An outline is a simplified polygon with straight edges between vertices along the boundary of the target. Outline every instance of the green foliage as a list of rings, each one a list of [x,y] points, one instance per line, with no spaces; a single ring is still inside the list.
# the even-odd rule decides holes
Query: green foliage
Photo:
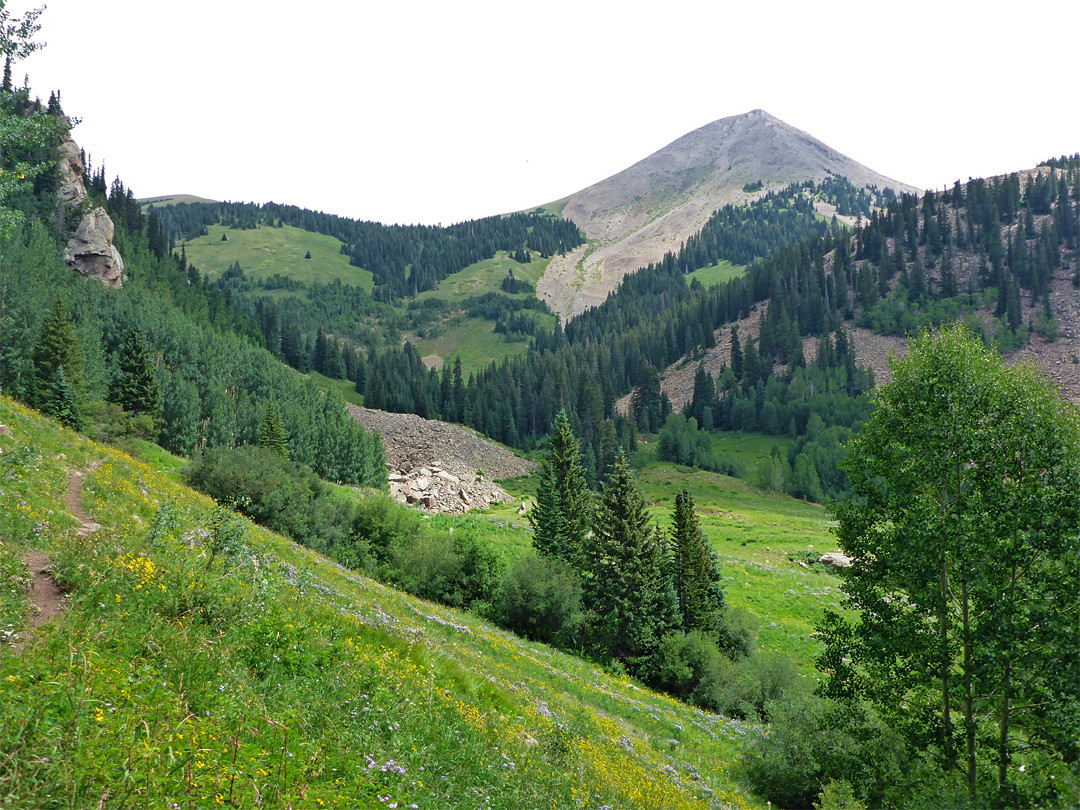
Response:
[[[517,557],[508,567],[500,582],[494,598],[494,616],[500,624],[524,637],[569,649],[576,649],[584,623],[581,581],[577,573],[564,562],[550,556],[529,551]]]
[[[258,438],[259,446],[267,448],[276,454],[287,459],[289,455],[288,450],[288,441],[277,406],[272,403],[266,408],[266,414],[260,427]]]
[[[71,386],[77,395],[86,390],[86,380],[83,371],[83,353],[72,322],[60,297],[56,297],[51,311],[45,316],[32,355],[34,380],[32,384],[34,392],[31,403],[40,406],[59,407],[57,384],[57,370],[63,366],[65,383]]]
[[[869,699],[916,748],[928,750],[945,773],[955,768],[964,775],[971,803],[980,802],[980,771],[994,761],[999,801],[1019,788],[1021,766],[1025,789],[1036,790],[1054,775],[1036,767],[1046,763],[1039,752],[1075,762],[1075,730],[1080,727],[1080,705],[1073,687],[1080,678],[1080,637],[1071,616],[1076,604],[1074,583],[1080,575],[1080,417],[1031,366],[1004,367],[996,355],[960,326],[914,339],[907,357],[894,363],[893,380],[877,394],[878,408],[849,448],[848,477],[856,497],[836,507],[840,545],[855,561],[842,587],[859,618],[854,626],[831,613],[822,626],[828,646],[820,664],[829,675],[824,691],[831,696]]]
[[[876,718],[856,712],[838,703],[794,690],[768,704],[769,724],[752,730],[747,741],[745,759],[749,778],[756,791],[775,804],[784,807],[808,807],[835,781],[844,780],[859,790],[859,796],[850,796],[852,802],[867,800],[872,805],[879,805],[896,786],[905,784],[911,779],[909,754]],[[845,806],[856,807],[856,802]]]
[[[389,550],[385,577],[392,584],[420,597],[455,607],[469,608],[482,615],[491,613],[490,600],[497,589],[501,574],[501,561],[490,546],[468,530],[451,533],[415,533],[399,539]]]
[[[152,357],[143,335],[135,328],[131,328],[127,332],[119,349],[117,367],[113,379],[109,397],[110,401],[121,405],[125,411],[131,414],[145,414],[154,419],[160,413],[159,390]]]
[[[697,420],[693,417],[688,418],[682,414],[672,413],[666,419],[658,437],[658,451],[660,459],[674,463],[701,469],[732,474],[736,468],[730,460],[717,458],[714,454],[712,439],[707,431],[699,430]]]
[[[851,784],[847,781],[834,779],[827,783],[813,804],[814,810],[867,810],[867,805],[855,797]]]
[[[685,489],[676,496],[672,515],[671,542],[673,554],[674,583],[682,631],[686,633],[698,631],[713,639],[718,639],[721,629],[725,602],[721,583],[722,579],[719,561],[710,547],[701,529],[691,492]]]
[[[76,430],[83,429],[84,420],[79,393],[67,376],[63,364],[56,366],[53,377],[39,394],[39,406],[42,412],[52,416],[66,426]]]
[[[529,522],[533,529],[533,545],[542,554],[562,560],[579,571],[583,563],[591,510],[590,498],[581,462],[579,444],[574,436],[565,412],[560,411],[555,420],[547,452],[539,470],[535,505],[528,513]]]
[[[623,662],[631,672],[647,676],[662,638],[677,625],[677,605],[669,573],[669,558],[660,537],[651,526],[646,504],[625,456],[620,453],[612,473],[605,483],[602,500],[593,518],[593,536],[585,550],[584,581],[584,602],[589,615],[591,643],[597,655]]]

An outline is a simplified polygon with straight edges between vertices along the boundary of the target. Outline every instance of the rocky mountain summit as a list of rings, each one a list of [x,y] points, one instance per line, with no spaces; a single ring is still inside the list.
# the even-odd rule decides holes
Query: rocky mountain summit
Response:
[[[858,187],[892,188],[895,192],[921,192],[916,188],[879,174],[760,109],[712,122],[686,135],[621,172],[560,201],[562,213],[582,229],[590,242],[567,255],[554,257],[536,288],[539,296],[566,319],[604,301],[625,275],[663,258],[666,252],[677,252],[686,239],[700,230],[715,211],[725,205],[744,203],[795,182],[841,176]]]
[[[518,457],[502,446],[486,440],[459,426],[406,414],[393,413],[359,407],[349,404],[350,414],[368,430],[380,432],[387,455],[391,496],[400,502],[415,505],[427,511],[440,512],[463,512],[513,500],[495,481],[529,474],[536,464]]]

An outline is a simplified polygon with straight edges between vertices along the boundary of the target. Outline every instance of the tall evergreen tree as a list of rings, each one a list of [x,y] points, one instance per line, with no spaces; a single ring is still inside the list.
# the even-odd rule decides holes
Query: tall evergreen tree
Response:
[[[700,631],[711,638],[717,638],[721,627],[725,602],[722,589],[719,564],[700,527],[691,492],[685,489],[676,495],[672,516],[672,542],[674,557],[674,584],[679,607],[681,625],[684,632]]]
[[[578,442],[573,433],[566,412],[560,411],[555,419],[547,454],[541,465],[535,506],[528,515],[533,531],[533,545],[540,552],[563,560],[579,571],[583,563],[586,537],[589,528],[590,510],[589,495]]]
[[[678,609],[670,572],[670,559],[661,537],[651,526],[646,501],[638,486],[625,454],[620,453],[612,473],[604,485],[603,497],[593,523],[593,537],[586,547],[586,575],[583,588],[587,610],[595,617],[592,628],[594,652],[623,662],[633,675],[647,677],[660,642],[665,634],[678,627]]]
[[[120,347],[117,369],[112,381],[109,396],[109,400],[122,406],[129,414],[145,414],[155,417],[160,413],[159,388],[152,358],[142,334],[136,327],[128,330]]]
[[[271,403],[267,408],[266,413],[260,427],[258,437],[258,444],[285,458],[289,458],[288,442],[280,414],[276,404]]]
[[[40,409],[45,413],[57,419],[63,424],[74,430],[82,430],[84,425],[79,393],[66,376],[63,365],[58,365],[55,370],[53,378],[43,392],[40,401]]]
[[[46,392],[53,386],[57,368],[63,365],[65,380],[72,385],[79,396],[83,395],[86,385],[84,373],[83,353],[74,328],[62,300],[57,296],[53,309],[44,317],[41,331],[32,353],[32,361],[34,372],[34,381],[31,404],[41,407]]]

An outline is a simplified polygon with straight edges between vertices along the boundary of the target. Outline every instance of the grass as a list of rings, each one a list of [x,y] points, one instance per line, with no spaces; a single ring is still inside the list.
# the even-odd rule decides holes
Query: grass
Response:
[[[745,272],[747,266],[733,264],[726,259],[717,264],[698,269],[686,275],[687,285],[696,279],[704,286],[708,288],[742,276]]]
[[[817,567],[802,568],[788,555],[811,550],[822,552],[837,548],[831,522],[824,508],[779,494],[765,492],[740,479],[671,464],[657,463],[642,468],[638,480],[659,524],[668,525],[676,494],[684,488],[692,491],[701,526],[722,561],[725,592],[729,603],[751,615],[757,621],[760,649],[790,657],[803,677],[817,677],[814,663],[822,648],[812,633],[825,608],[840,608],[839,578]],[[752,445],[754,437],[743,437],[742,442]]]
[[[138,199],[138,203],[143,207],[144,212],[147,207],[151,205],[158,207],[163,207],[185,203],[212,203],[217,201],[195,195],[185,194],[177,194],[158,197]]]
[[[468,297],[480,295],[490,291],[499,291],[501,283],[509,271],[513,271],[516,278],[535,284],[543,275],[550,260],[541,258],[535,252],[531,262],[522,264],[517,262],[504,251],[500,251],[492,258],[479,261],[441,280],[435,289],[420,293],[416,298],[421,301],[430,298],[438,298],[458,305]],[[509,297],[520,298],[531,297],[526,294],[517,294]]]
[[[507,341],[504,336],[495,332],[493,323],[484,319],[459,317],[451,320],[436,336],[429,338],[409,337],[422,356],[437,355],[443,358],[444,362],[450,362],[456,357],[460,357],[464,375],[487,367],[493,361],[499,362],[503,357],[521,354],[528,350],[528,341]]]
[[[220,225],[210,225],[207,235],[183,243],[188,260],[204,274],[213,279],[220,277],[234,262],[238,262],[248,276],[260,281],[277,273],[305,283],[331,283],[334,279],[371,291],[374,285],[372,273],[350,265],[348,257],[340,253],[342,242],[332,237],[307,231],[287,225],[277,228],[262,226],[247,230],[233,229]],[[304,258],[309,251],[312,259]],[[228,241],[222,241],[223,234]]]
[[[14,435],[0,438],[0,548],[9,560],[32,547],[52,552],[53,568],[71,596],[67,608],[18,655],[0,654],[0,792],[5,806],[50,808],[100,806],[215,807],[578,807],[705,808],[762,806],[742,791],[738,748],[748,725],[690,708],[574,658],[501,632],[474,617],[417,600],[361,577],[233,515],[130,457],[80,438],[6,399],[0,399],[0,419]],[[102,527],[89,539],[74,537],[74,520],[61,509],[68,474],[93,460],[102,464],[84,477],[82,504]]]
[[[349,265],[348,257],[340,254],[340,240],[286,225],[280,228],[262,226],[249,230],[236,230],[220,225],[208,226],[208,235],[183,243],[188,259],[203,273],[213,279],[220,277],[234,262],[239,262],[248,277],[261,280],[280,274],[304,283],[329,283],[336,279],[371,291],[374,285],[372,273]],[[505,357],[521,354],[528,349],[528,340],[510,341],[495,333],[492,322],[477,318],[466,318],[459,309],[448,313],[442,323],[427,326],[424,331],[429,337],[407,336],[424,356],[437,355],[446,361],[460,355],[466,375]],[[418,300],[437,298],[456,306],[469,297],[499,290],[501,283],[511,269],[517,278],[535,284],[542,277],[549,261],[534,253],[532,262],[522,264],[515,261],[504,251],[491,258],[478,262],[442,280],[436,288],[420,294]],[[275,290],[264,293],[274,299],[303,296],[303,290]],[[536,314],[546,329],[554,328],[556,316]],[[512,298],[525,298],[528,294],[515,294]],[[303,258],[309,251],[312,259]]]
[[[363,395],[357,393],[354,382],[347,380],[332,379],[313,370],[308,372],[308,376],[320,387],[325,390],[336,389],[341,393],[346,401],[358,406],[363,406]]]

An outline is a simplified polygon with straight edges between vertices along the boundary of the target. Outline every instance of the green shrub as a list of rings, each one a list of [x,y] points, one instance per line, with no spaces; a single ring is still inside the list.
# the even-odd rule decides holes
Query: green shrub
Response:
[[[859,796],[850,795],[846,801],[880,805],[888,792],[898,785],[907,785],[904,791],[910,791],[911,768],[905,748],[881,721],[859,709],[798,690],[789,690],[782,698],[769,703],[765,711],[771,722],[753,730],[745,743],[744,758],[749,779],[755,791],[773,803],[785,807],[809,807],[836,780],[844,780],[857,787]],[[828,796],[839,801],[839,789],[834,785]],[[856,808],[858,804],[824,806]]]
[[[495,594],[494,618],[503,626],[527,638],[570,648],[583,625],[582,597],[580,578],[568,565],[560,560],[530,550],[518,557],[504,572]]]
[[[490,612],[488,602],[496,587],[499,578],[500,562],[493,550],[470,532],[441,534],[424,531],[397,538],[388,551],[385,577],[388,582],[414,595],[454,607],[470,608],[482,614]]]

